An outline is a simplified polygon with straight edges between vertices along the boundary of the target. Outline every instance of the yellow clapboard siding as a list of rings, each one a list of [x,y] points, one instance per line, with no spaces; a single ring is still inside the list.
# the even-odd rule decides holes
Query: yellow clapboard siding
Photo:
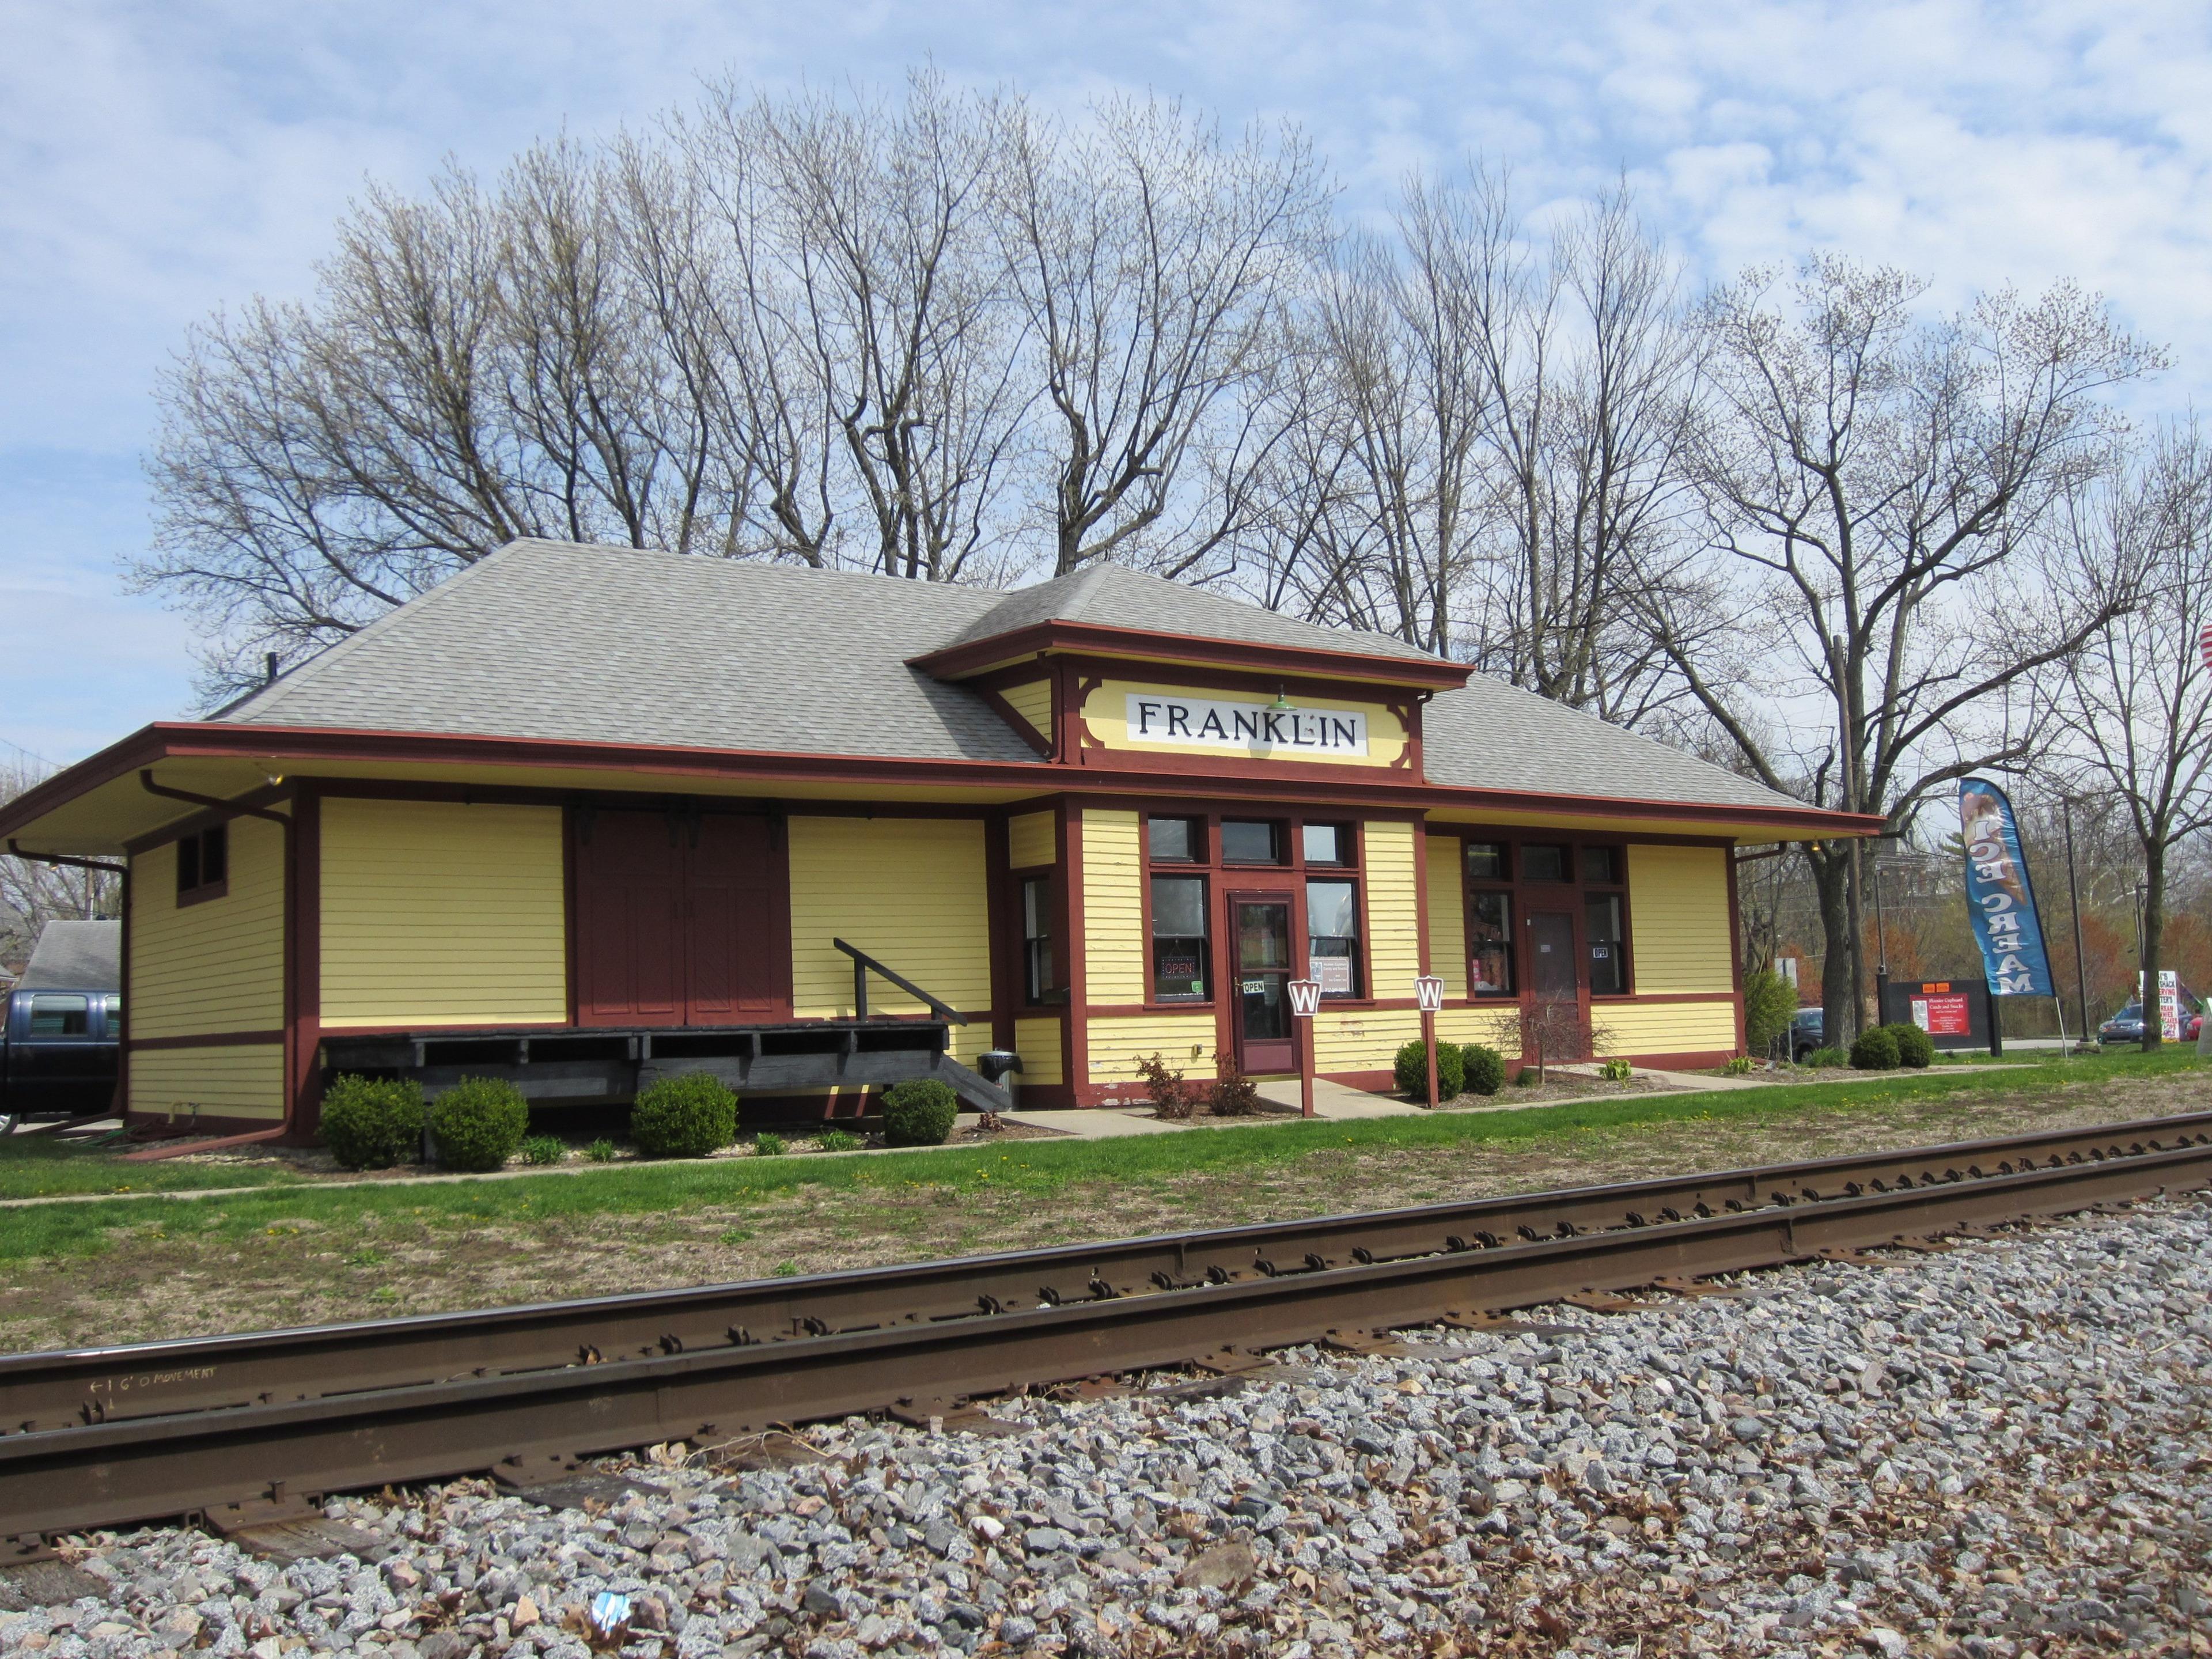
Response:
[[[1503,1005],[1447,1007],[1437,1016],[1439,1041],[1488,1047],[1510,1058],[1516,1054],[1520,1045],[1517,1002],[1509,1000]]]
[[[196,1115],[282,1119],[283,1109],[283,1051],[282,1044],[133,1050],[129,1060],[129,1105],[132,1113],[187,1119]]]
[[[849,1018],[853,1013],[853,961],[833,947],[840,937],[961,1012],[982,1018],[991,1010],[985,826],[979,819],[793,817],[788,826],[791,893],[793,1008],[797,1018]],[[871,1013],[919,1013],[926,1006],[878,975],[871,975],[868,992]],[[989,1035],[986,1018],[980,1025],[956,1029],[956,1050],[962,1033]]]
[[[560,808],[331,798],[323,805],[321,894],[322,1023],[326,1027],[560,1024],[567,1016],[564,850]]]
[[[1085,809],[1081,816],[1082,902],[1087,1002],[1095,1006],[1133,1005],[1146,1000],[1143,925],[1142,866],[1138,814],[1133,811]]]
[[[1414,826],[1402,822],[1376,822],[1365,824],[1366,902],[1370,938],[1369,949],[1373,980],[1368,994],[1384,1000],[1414,995],[1416,979],[1420,973],[1419,892],[1416,878]]]
[[[1049,743],[1052,738],[1053,692],[1050,679],[1041,678],[1000,689],[1000,696],[1029,726],[1037,737]]]
[[[1463,873],[1461,840],[1436,834],[1427,837],[1427,894],[1430,939],[1430,973],[1444,979],[1447,997],[1464,995],[1468,982]]]
[[[1090,1083],[1103,1084],[1135,1080],[1139,1062],[1158,1052],[1170,1068],[1199,1082],[1211,1081],[1214,1073],[1216,1025],[1212,1013],[1182,1015],[1154,1014],[1097,1018],[1087,1022],[1086,1031]]]
[[[264,819],[239,817],[228,823],[228,890],[223,896],[179,907],[175,899],[176,847],[171,842],[131,860],[131,1001],[125,1012],[131,1036],[149,1037],[276,1030],[284,1024],[284,832],[282,827]]]
[[[1015,1077],[1021,1086],[1055,1085],[1065,1082],[1061,1021],[1056,1018],[1017,1019],[1015,1048],[1023,1062],[1023,1070]]]
[[[1704,992],[1734,993],[1733,952],[1728,899],[1725,848],[1632,844],[1627,849],[1634,990],[1640,994],[1670,994]]]
[[[1315,1018],[1315,1065],[1320,1073],[1386,1071],[1391,1067],[1398,1048],[1420,1035],[1419,1015],[1413,1010],[1350,1010],[1333,1013],[1325,1007]]]
[[[1054,865],[1057,860],[1057,816],[1052,810],[1015,816],[1008,823],[1011,866],[1016,870]]]
[[[1600,1029],[1600,1054],[1653,1054],[1733,1052],[1737,1048],[1734,1000],[1725,1000],[1709,1002],[1679,1002],[1649,1004],[1597,1005],[1594,1022]]]

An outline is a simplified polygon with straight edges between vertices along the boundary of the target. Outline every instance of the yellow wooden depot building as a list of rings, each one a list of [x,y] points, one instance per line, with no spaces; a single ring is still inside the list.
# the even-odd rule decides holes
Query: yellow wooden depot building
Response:
[[[312,1133],[324,1079],[343,1070],[513,1076],[536,1103],[616,1101],[668,1070],[714,1069],[753,1102],[811,1109],[934,1070],[977,1104],[1001,1103],[1005,1053],[1024,1106],[1141,1099],[1137,1064],[1153,1053],[1199,1078],[1225,1052],[1255,1076],[1296,1072],[1307,1034],[1288,1012],[1285,981],[1310,975],[1324,992],[1310,1036],[1321,1076],[1387,1088],[1394,1051],[1419,1030],[1414,978],[1427,970],[1446,981],[1441,1035],[1517,1054],[1529,1018],[1578,1020],[1602,1054],[1679,1066],[1713,1065],[1743,1048],[1734,860],[1740,847],[1873,830],[1374,634],[1328,629],[1109,565],[1011,593],[619,548],[520,541],[206,720],[152,725],[0,808],[0,836],[20,853],[126,867],[125,1092],[131,1120],[146,1127]]]

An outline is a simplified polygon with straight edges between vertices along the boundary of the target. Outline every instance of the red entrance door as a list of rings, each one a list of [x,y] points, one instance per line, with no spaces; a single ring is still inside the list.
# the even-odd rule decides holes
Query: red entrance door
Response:
[[[742,1024],[789,1017],[789,948],[787,891],[783,854],[771,846],[767,820],[746,816],[599,812],[579,823],[577,837],[578,1021],[583,1025]]]
[[[1296,1036],[1287,991],[1293,958],[1291,902],[1287,896],[1254,898],[1232,896],[1230,902],[1236,958],[1235,1000],[1238,1066],[1248,1074],[1270,1074],[1297,1068]]]
[[[1588,1059],[1587,1026],[1573,916],[1566,912],[1532,911],[1528,918],[1530,952],[1531,1017],[1536,1027],[1526,1035],[1542,1047],[1547,1061],[1577,1061]]]

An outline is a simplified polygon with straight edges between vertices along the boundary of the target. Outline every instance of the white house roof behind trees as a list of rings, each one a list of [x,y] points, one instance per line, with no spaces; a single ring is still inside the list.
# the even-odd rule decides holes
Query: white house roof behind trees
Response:
[[[982,696],[909,665],[912,659],[1049,623],[1070,623],[1279,647],[1425,659],[1427,654],[1393,637],[1304,623],[1225,597],[1106,564],[1011,593],[866,574],[529,539],[513,543],[223,711],[228,722],[832,756],[1045,764]],[[1657,742],[1479,675],[1433,697],[1424,718],[1425,770],[1431,785],[1674,803],[1801,809],[1803,805]]]

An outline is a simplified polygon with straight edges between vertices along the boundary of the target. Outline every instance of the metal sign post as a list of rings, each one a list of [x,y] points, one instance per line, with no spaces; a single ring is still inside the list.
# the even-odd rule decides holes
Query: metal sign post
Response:
[[[1316,979],[1290,980],[1287,988],[1294,1017],[1307,1023],[1299,1047],[1300,1057],[1302,1117],[1315,1118],[1315,1072],[1313,1019],[1316,1013],[1322,988]]]
[[[1416,978],[1417,1001],[1421,1018],[1423,1040],[1427,1065],[1428,1106],[1432,1111],[1438,1104],[1439,1088],[1436,1030],[1436,1017],[1442,1008],[1443,981],[1441,977],[1424,975]]]

